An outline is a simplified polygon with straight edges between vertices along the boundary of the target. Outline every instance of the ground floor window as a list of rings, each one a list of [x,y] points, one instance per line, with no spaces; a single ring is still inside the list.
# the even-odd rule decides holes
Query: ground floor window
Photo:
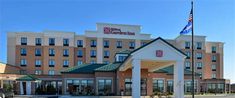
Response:
[[[54,94],[62,94],[62,81],[47,80],[41,80],[43,81],[39,81],[35,82],[35,90],[36,88],[35,93],[40,95],[45,94],[53,95]]]
[[[173,89],[174,83],[173,85],[173,80],[168,80],[167,83],[167,91],[170,95],[171,94],[173,93]]]
[[[112,91],[112,80],[110,79],[102,79],[98,80],[98,94],[101,95],[111,95]]]
[[[132,79],[130,78],[126,78],[125,81],[125,95],[131,95],[132,91]],[[143,96],[147,95],[147,79],[145,78],[141,78],[141,85],[140,83],[141,87],[140,86],[141,89],[141,95]]]
[[[93,79],[70,79],[66,80],[66,90],[69,94],[76,95],[94,95],[94,83]]]
[[[162,93],[164,92],[164,80],[162,79],[153,79],[153,93],[163,92]]]
[[[188,80],[184,82],[184,87],[185,89],[184,88],[185,93],[191,93],[192,89],[192,81]],[[195,81],[194,84],[194,91],[197,92],[197,81]]]
[[[223,93],[224,91],[224,86],[226,86],[222,83],[208,83],[207,86],[208,91],[207,89],[208,93]]]

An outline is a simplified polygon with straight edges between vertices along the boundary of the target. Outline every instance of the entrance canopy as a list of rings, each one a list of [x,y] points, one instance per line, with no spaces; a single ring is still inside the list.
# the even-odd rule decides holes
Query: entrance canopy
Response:
[[[135,98],[140,98],[141,93],[140,95],[141,73],[141,69],[148,69],[149,72],[153,72],[159,69],[160,69],[173,65],[174,67],[174,97],[177,98],[183,98],[184,96],[184,61],[186,57],[186,55],[181,51],[163,39],[159,37],[145,45],[129,53],[119,68],[119,71],[125,71],[128,69],[132,69],[132,86],[132,97]]]

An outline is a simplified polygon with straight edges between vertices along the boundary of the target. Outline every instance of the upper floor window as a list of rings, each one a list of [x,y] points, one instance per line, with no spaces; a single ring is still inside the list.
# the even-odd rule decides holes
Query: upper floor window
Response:
[[[35,51],[35,56],[41,56],[41,49],[40,48],[36,48]]]
[[[55,38],[49,38],[49,44],[50,46],[54,46],[55,44]]]
[[[22,66],[26,66],[27,64],[27,60],[25,59],[21,59],[21,61],[20,65]]]
[[[186,40],[185,45],[185,49],[190,49],[190,42],[187,42]]]
[[[41,38],[35,38],[35,45],[37,46],[41,46],[41,41],[42,43]]]
[[[83,40],[77,40],[77,47],[83,47]]]
[[[197,60],[198,59],[202,59],[202,53],[196,53]]]
[[[69,49],[64,49],[63,52],[63,56],[68,57],[69,55]]]
[[[63,46],[69,46],[69,39],[63,39]]]
[[[78,60],[77,63],[77,65],[79,65],[83,64],[83,61],[82,60]]]
[[[216,71],[216,65],[214,63],[211,67],[212,71]]]
[[[55,60],[53,59],[49,59],[49,67],[54,67],[55,65]]]
[[[53,70],[49,70],[48,73],[48,75],[54,75],[55,73],[55,71]]]
[[[117,41],[116,46],[118,48],[122,48],[122,41]]]
[[[212,79],[216,79],[216,74],[214,72],[212,75]]]
[[[109,61],[103,61],[104,64],[109,64]]]
[[[186,59],[190,59],[191,53],[188,51],[185,52],[187,56]]]
[[[216,46],[212,46],[211,49],[212,49],[212,53],[216,53]]]
[[[91,58],[96,57],[96,50],[91,50],[90,53],[90,57],[93,57]]]
[[[21,45],[27,45],[27,37],[21,37]]]
[[[118,62],[123,62],[126,58],[126,56],[118,56]]]
[[[78,50],[77,53],[77,57],[83,57],[83,51],[82,50]]]
[[[53,48],[49,48],[49,56],[55,56],[55,50]]]
[[[189,61],[186,61],[185,64],[185,69],[190,69],[190,65],[191,66]]]
[[[97,62],[95,60],[91,60],[90,63],[91,64],[95,64]]]
[[[105,50],[104,53],[104,58],[109,58],[110,52],[107,50]]]
[[[212,62],[216,62],[216,55],[212,55]]]
[[[96,40],[91,40],[90,43],[91,48],[92,47],[96,47],[97,43]]]
[[[202,69],[202,62],[198,62],[196,63],[197,69]]]
[[[135,42],[129,42],[129,49],[134,49],[135,47]]]
[[[37,75],[41,75],[42,73],[42,71],[40,70],[35,70],[35,74]]]
[[[197,49],[202,49],[202,42],[197,42]]]
[[[63,63],[63,67],[68,67],[69,65],[69,60],[64,60]]]
[[[41,60],[35,60],[35,67],[41,67]]]
[[[141,42],[141,46],[143,46],[147,44],[147,42]]]
[[[27,54],[26,48],[21,48],[20,53],[21,51],[21,56],[26,56]]]
[[[103,45],[104,43],[104,48],[109,48],[109,41],[108,40],[104,40]]]

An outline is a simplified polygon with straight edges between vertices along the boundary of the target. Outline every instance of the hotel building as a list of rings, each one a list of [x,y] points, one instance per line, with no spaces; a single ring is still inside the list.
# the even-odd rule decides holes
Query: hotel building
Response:
[[[191,35],[181,35],[173,39],[151,38],[150,34],[141,33],[141,25],[112,24],[106,23],[96,23],[96,30],[87,30],[84,35],[79,35],[74,32],[51,31],[35,32],[9,32],[7,36],[7,63],[4,68],[1,75],[1,88],[5,82],[5,84],[9,83],[14,84],[16,94],[63,94],[86,95],[133,95],[134,97],[151,95],[157,92],[166,92],[174,94],[175,97],[182,98],[183,95],[191,92],[192,59],[191,54],[192,44],[194,44],[195,55],[195,89],[196,93],[226,93],[228,84],[223,76],[223,48],[224,42],[211,42],[206,40],[206,36],[194,35],[194,43],[191,43]],[[12,77],[13,74],[15,78],[5,78],[8,77]],[[10,69],[9,72],[5,70]]]

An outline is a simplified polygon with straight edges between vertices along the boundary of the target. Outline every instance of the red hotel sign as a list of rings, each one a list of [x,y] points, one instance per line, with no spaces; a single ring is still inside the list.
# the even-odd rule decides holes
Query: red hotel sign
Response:
[[[163,55],[163,51],[161,50],[156,50],[156,57],[162,57]]]
[[[104,34],[114,34],[127,35],[135,35],[135,33],[133,32],[122,32],[121,29],[108,27],[104,27]]]

